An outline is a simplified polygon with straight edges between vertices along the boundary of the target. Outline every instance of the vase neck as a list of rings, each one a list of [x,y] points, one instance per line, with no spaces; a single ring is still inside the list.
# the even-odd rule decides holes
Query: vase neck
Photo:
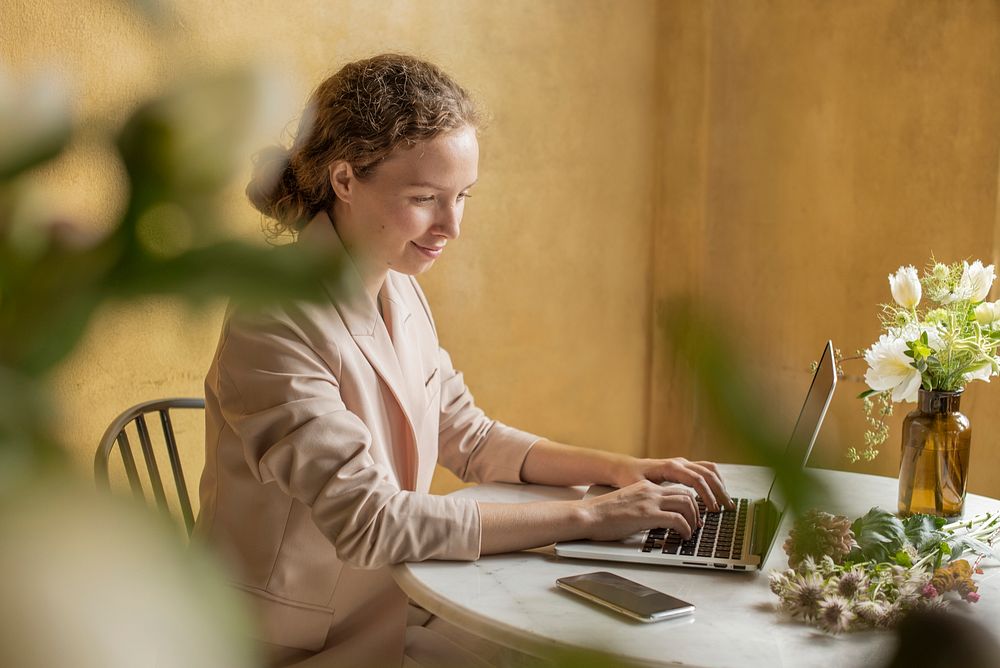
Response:
[[[953,391],[949,392],[943,391],[928,391],[920,389],[918,393],[918,406],[921,411],[927,413],[949,413],[958,412],[960,407],[960,401],[963,390]]]

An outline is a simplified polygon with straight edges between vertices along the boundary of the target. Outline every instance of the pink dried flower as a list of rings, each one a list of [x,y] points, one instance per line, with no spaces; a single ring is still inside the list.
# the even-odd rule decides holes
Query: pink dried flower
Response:
[[[820,604],[820,608],[817,620],[821,628],[833,634],[838,634],[847,630],[854,619],[856,615],[851,610],[850,605],[847,600],[839,596],[831,596]]]
[[[868,580],[863,570],[857,567],[853,567],[848,571],[842,574],[837,583],[837,589],[838,593],[848,599],[853,598],[868,587]]]
[[[967,601],[970,603],[977,603],[980,599],[980,595],[975,591],[971,591],[966,594],[965,599]]]
[[[932,583],[928,582],[922,590],[922,593],[925,598],[934,598],[939,596],[939,593]]]
[[[824,580],[817,574],[798,575],[793,583],[787,589],[788,595],[785,600],[786,608],[794,617],[801,617],[807,620],[813,620],[819,612],[820,604],[824,598]]]

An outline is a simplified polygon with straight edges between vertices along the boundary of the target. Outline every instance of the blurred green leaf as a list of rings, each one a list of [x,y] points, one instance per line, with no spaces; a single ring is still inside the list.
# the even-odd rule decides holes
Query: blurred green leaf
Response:
[[[134,226],[143,210],[162,201],[172,201],[188,206],[198,206],[228,183],[238,166],[248,159],[243,146],[252,127],[257,81],[250,71],[241,71],[190,81],[139,107],[126,123],[117,139],[117,145],[128,173],[131,189],[128,211],[122,224],[127,228]]]
[[[824,506],[829,494],[823,484],[798,461],[790,461],[785,454],[789,436],[778,430],[769,403],[764,402],[747,376],[738,359],[739,344],[722,333],[730,330],[701,312],[689,301],[681,298],[663,304],[659,311],[659,323],[665,335],[669,350],[689,368],[693,385],[704,400],[708,416],[714,426],[755,461],[774,470],[777,484],[792,511],[799,514],[811,508]]]

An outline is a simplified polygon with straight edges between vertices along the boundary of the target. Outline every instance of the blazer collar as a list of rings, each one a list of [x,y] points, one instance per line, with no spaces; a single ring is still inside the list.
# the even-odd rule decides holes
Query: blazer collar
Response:
[[[346,250],[327,213],[321,211],[299,232],[298,243],[313,244],[332,249],[347,259],[339,282],[326,282],[325,287],[334,305],[359,348],[388,387],[400,407],[409,428],[413,446],[408,448],[403,444],[393,444],[403,485],[414,490],[417,471],[416,423],[414,418],[422,415],[424,392],[419,344],[410,328],[412,314],[404,294],[408,279],[390,270],[379,296],[385,318],[380,318],[377,305],[364,287],[361,276]]]

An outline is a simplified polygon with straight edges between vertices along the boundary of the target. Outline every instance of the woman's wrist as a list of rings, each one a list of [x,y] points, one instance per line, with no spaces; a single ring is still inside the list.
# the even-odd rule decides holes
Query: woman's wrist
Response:
[[[641,472],[641,460],[632,456],[614,453],[608,453],[609,457],[607,468],[609,475],[609,479],[604,483],[621,488],[645,478]]]

